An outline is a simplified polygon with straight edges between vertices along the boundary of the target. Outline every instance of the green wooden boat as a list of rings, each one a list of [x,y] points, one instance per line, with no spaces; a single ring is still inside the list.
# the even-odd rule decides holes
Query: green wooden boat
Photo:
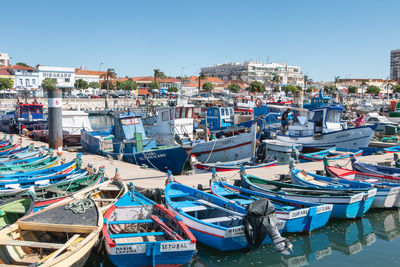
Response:
[[[20,196],[32,196],[35,201],[35,211],[39,210],[52,204],[71,196],[76,193],[82,190],[95,185],[102,182],[104,178],[104,168],[101,168],[97,171],[94,169],[83,170],[71,175],[78,178],[72,178],[65,181],[64,180],[57,183],[45,186],[37,186],[30,189],[26,189],[22,191],[9,193],[5,192],[3,194],[0,190],[0,201],[6,201],[14,198]]]
[[[14,223],[20,218],[28,214],[32,213],[34,206],[35,202],[34,201],[31,197],[17,197],[19,198],[12,199],[6,202],[1,203],[0,206],[0,229],[3,229],[5,226],[10,225]]]
[[[10,174],[17,174],[21,172],[27,172],[39,170],[49,168],[54,166],[60,162],[61,160],[61,156],[49,156],[39,161],[31,162],[25,164],[15,165],[4,166],[0,166],[0,173],[1,175]]]

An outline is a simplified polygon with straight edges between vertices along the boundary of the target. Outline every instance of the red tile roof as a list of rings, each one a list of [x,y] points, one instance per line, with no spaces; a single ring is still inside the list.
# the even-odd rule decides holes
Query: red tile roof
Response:
[[[104,71],[94,71],[79,69],[75,69],[75,74],[78,75],[87,75],[98,76],[102,74],[106,74],[106,72]]]
[[[223,83],[224,82],[220,79],[216,77],[206,77],[206,80],[205,78],[204,82],[219,83]],[[198,82],[198,76],[192,76],[187,79],[191,82]],[[203,82],[203,80],[201,81]]]
[[[0,68],[0,75],[9,76],[11,76],[7,69]]]
[[[19,65],[9,65],[11,66],[6,66],[0,67],[0,69],[7,69],[7,68],[15,70],[36,70],[36,68],[31,67],[27,67]]]

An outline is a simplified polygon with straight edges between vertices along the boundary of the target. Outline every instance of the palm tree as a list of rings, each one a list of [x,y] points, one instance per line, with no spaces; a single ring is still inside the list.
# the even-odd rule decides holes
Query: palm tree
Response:
[[[310,79],[308,75],[304,75],[303,77],[304,85],[304,92],[306,92],[307,88],[307,84],[312,83],[312,79],[311,78]]]
[[[389,87],[393,86],[392,83],[392,82],[388,76],[384,83],[384,87],[386,87],[387,91],[387,97],[389,101]]]
[[[198,90],[200,94],[201,82],[201,80],[205,80],[207,79],[207,75],[205,73],[201,72],[200,73],[198,79]]]
[[[154,69],[154,81],[156,89],[159,89],[159,85],[157,81],[158,78],[162,79],[166,79],[166,75],[161,71],[158,69]]]
[[[362,96],[361,97],[365,96],[364,95],[363,92],[364,94],[364,88],[368,87],[370,85],[364,80],[363,80],[360,85],[360,86],[362,90]]]
[[[106,81],[107,89],[107,94],[105,98],[105,109],[108,109],[108,100],[109,88],[110,80],[113,80],[117,78],[117,75],[114,69],[112,68],[108,68],[110,69],[107,69],[106,73],[104,73],[100,75],[100,79],[104,79],[102,80]]]
[[[242,76],[246,73],[242,71],[243,72],[239,72],[237,75],[237,80],[238,84],[243,83],[243,79]]]
[[[339,82],[340,76],[335,76],[334,79],[335,90],[337,91],[338,89],[337,90],[337,85]]]

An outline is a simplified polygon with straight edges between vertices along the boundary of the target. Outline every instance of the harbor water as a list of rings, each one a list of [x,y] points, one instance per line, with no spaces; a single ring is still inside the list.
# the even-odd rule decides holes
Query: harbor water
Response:
[[[196,267],[205,266],[209,267],[226,266],[320,266],[326,267],[331,266],[361,266],[365,267],[374,266],[400,266],[400,210],[371,210],[361,220],[331,221],[324,227],[312,232],[310,236],[294,235],[286,235],[291,241],[293,245],[293,253],[289,256],[282,256],[270,245],[264,246],[255,251],[248,253],[239,251],[233,252],[219,252],[214,249],[197,244],[198,251],[191,263],[185,266]],[[107,257],[104,249],[94,250],[86,266],[112,267],[113,265]]]

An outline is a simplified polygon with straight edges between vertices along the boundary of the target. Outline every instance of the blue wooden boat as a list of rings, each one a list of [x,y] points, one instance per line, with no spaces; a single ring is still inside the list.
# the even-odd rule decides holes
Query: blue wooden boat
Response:
[[[400,172],[400,168],[391,167],[365,163],[357,161],[356,158],[351,156],[350,158],[353,170],[363,173],[368,173],[372,174],[381,175],[391,176],[394,178],[400,179],[399,176]]]
[[[329,160],[337,160],[342,159],[349,158],[351,154],[355,155],[356,156],[361,156],[363,152],[363,150],[355,149],[350,149],[338,148],[334,147],[332,148],[326,149],[311,153],[300,153],[299,158],[305,161],[323,161],[324,157],[325,157]]]
[[[190,154],[191,147],[173,146],[157,146],[156,141],[146,136],[145,130],[142,123],[140,114],[131,113],[121,113],[114,116],[114,126],[105,131],[98,131],[90,132],[82,130],[81,142],[83,149],[94,153],[99,153],[105,156],[110,156],[114,158],[121,158],[127,162],[139,165],[144,165],[151,168],[165,172],[169,170],[174,174],[181,174],[185,164]]]
[[[245,165],[246,169],[254,169],[265,168],[274,166],[278,165],[276,160],[270,160],[266,162],[263,162],[259,163],[254,160],[250,159],[252,160],[241,160],[232,162],[218,163],[209,163],[205,164],[203,163],[199,163],[194,166],[197,170],[200,170],[206,172],[210,172],[214,169],[218,172],[235,171],[239,171],[243,165],[244,167]]]
[[[395,153],[399,153],[400,151],[400,146],[391,146],[393,147],[385,148],[383,150],[385,154]]]
[[[308,202],[326,204],[333,204],[333,210],[332,208],[331,218],[342,219],[349,219],[356,218],[362,204],[361,203],[365,195],[365,192],[352,192],[348,190],[319,189],[314,186],[301,188],[297,185],[284,183],[260,178],[255,176],[242,173],[241,176],[242,187],[249,189],[256,192],[261,192],[268,196],[281,196],[287,199]]]
[[[0,155],[0,159],[11,157],[14,155],[22,154],[28,152],[32,146],[30,145],[25,147],[17,149],[16,149],[9,151],[7,151],[9,152],[2,155]]]
[[[286,222],[283,232],[296,233],[304,232],[308,233],[325,225],[328,221],[331,214],[333,205],[310,203],[303,202],[301,201],[289,200],[281,196],[268,196],[262,193],[253,191],[235,186],[229,184],[221,181],[213,181],[211,184],[210,189],[213,194],[223,198],[233,203],[246,207],[255,200],[262,198],[267,198],[274,204],[277,217]]]
[[[221,251],[230,251],[248,248],[248,242],[245,236],[243,223],[242,221],[246,213],[245,208],[213,195],[181,184],[174,182],[169,182],[165,189],[165,199],[168,209],[173,213],[180,216],[196,238],[198,242]],[[275,246],[284,253],[288,254],[285,242],[280,236],[273,240],[268,235],[261,244],[266,244],[274,242]],[[278,219],[277,228],[282,231],[286,222]]]
[[[189,262],[193,256],[196,250],[196,239],[182,221],[180,217],[175,215],[163,206],[152,201],[133,189],[132,188],[107,210],[104,216],[104,225],[102,231],[105,240],[104,244],[109,257],[115,266],[125,267],[136,266],[177,266],[185,264]]]
[[[335,178],[324,177],[320,179],[333,184],[339,183],[344,185],[353,189],[374,187],[378,190],[372,204],[372,208],[387,208],[400,207],[400,180],[396,180],[398,183],[392,182],[387,181],[394,181],[389,179],[385,176],[377,175],[365,173],[361,173],[356,171],[333,166],[329,166],[326,162],[325,167],[326,173],[330,176]]]
[[[0,181],[8,180],[25,178],[29,178],[46,177],[50,175],[70,173],[80,168],[82,164],[81,155],[82,154],[78,153],[75,159],[67,163],[52,167],[49,168],[32,171],[26,172],[19,172],[12,174],[6,174],[0,175]]]
[[[350,185],[345,185],[337,183],[333,183],[327,182],[330,178],[310,173],[303,170],[295,169],[291,169],[291,175],[292,183],[305,186],[312,186],[324,189],[351,189]],[[370,187],[371,188],[366,188],[364,192],[359,194],[363,194],[362,199],[358,203],[358,205],[354,205],[354,209],[358,206],[356,217],[360,218],[369,210],[376,195],[377,189]]]

